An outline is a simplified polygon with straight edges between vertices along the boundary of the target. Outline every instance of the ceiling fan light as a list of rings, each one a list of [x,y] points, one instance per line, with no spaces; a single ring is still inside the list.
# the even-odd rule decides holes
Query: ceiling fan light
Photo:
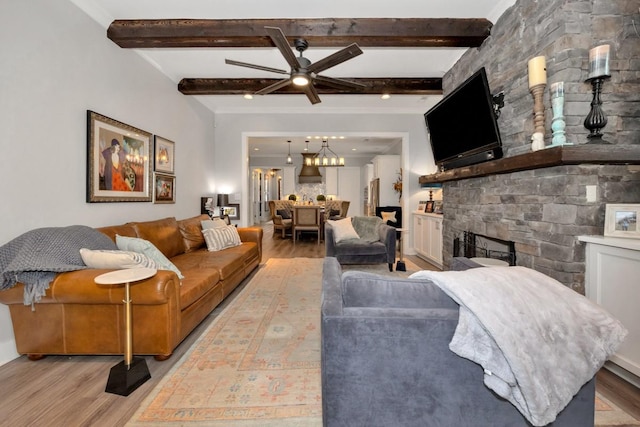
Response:
[[[292,79],[293,84],[297,86],[305,86],[309,84],[309,80],[308,76],[304,73],[302,73],[298,72],[298,73],[293,74]]]

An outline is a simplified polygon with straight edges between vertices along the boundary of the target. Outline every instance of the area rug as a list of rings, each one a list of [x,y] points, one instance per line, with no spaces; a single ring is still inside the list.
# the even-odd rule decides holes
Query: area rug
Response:
[[[240,293],[218,316],[187,352],[153,390],[126,425],[131,427],[174,426],[243,427],[313,427],[322,425],[320,362],[320,312],[322,259],[303,258],[285,259],[271,258],[263,265]],[[596,398],[596,427],[638,425],[633,418],[602,396]],[[385,263],[375,266],[347,266],[344,270],[358,270],[405,277],[420,268],[407,260],[407,272],[389,272]]]
[[[640,426],[640,422],[613,403],[596,391],[595,412],[595,426],[600,427],[611,427],[615,426],[619,427],[636,426]]]

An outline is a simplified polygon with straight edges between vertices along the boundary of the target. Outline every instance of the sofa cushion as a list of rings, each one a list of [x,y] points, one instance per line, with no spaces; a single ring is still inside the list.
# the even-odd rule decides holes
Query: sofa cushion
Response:
[[[459,306],[455,302],[430,280],[414,280],[390,277],[367,272],[347,271],[342,274],[342,286],[343,302],[345,307],[405,308],[413,309],[438,308],[453,309],[457,310]]]
[[[131,237],[138,237],[135,228],[130,224],[123,225],[119,225],[102,227],[96,229],[111,238],[115,243],[116,235]]]
[[[203,234],[202,233],[201,221],[209,219],[208,215],[204,214],[198,216],[178,221],[178,226],[184,242],[185,250],[187,253],[203,247],[205,243]]]
[[[387,250],[385,244],[379,241],[375,242],[368,242],[361,239],[351,239],[336,244],[335,248],[338,255],[358,256],[365,255],[373,255],[386,254]]]
[[[235,226],[226,226],[217,228],[205,229],[202,231],[207,247],[209,251],[219,251],[228,248],[240,245],[241,241],[239,235]]]
[[[183,238],[178,226],[176,219],[172,216],[164,219],[144,222],[137,222],[132,224],[136,231],[138,237],[150,242],[168,258],[172,258],[174,256],[185,252],[185,248]]]
[[[352,221],[353,227],[358,235],[360,239],[361,239],[367,242],[375,242],[380,240],[379,227],[382,223],[382,218],[375,216],[355,216]]]
[[[183,310],[197,301],[206,293],[216,288],[220,288],[220,293],[222,293],[219,270],[214,268],[193,268],[191,269],[185,270],[186,276],[182,283],[180,290],[180,308]]]
[[[180,279],[183,279],[184,277],[180,270],[170,261],[165,257],[163,253],[150,242],[141,238],[123,237],[125,236],[116,235],[116,244],[120,250],[130,251],[142,253],[155,261],[158,265],[158,269],[174,271]]]
[[[347,240],[354,239],[358,239],[360,237],[354,228],[352,223],[351,218],[345,218],[340,220],[327,220],[326,222],[332,227],[335,241],[337,243]]]
[[[82,247],[79,251],[83,261],[89,268],[104,269],[119,269],[144,267],[158,269],[157,263],[147,256],[141,253],[129,251],[115,250],[92,250]]]

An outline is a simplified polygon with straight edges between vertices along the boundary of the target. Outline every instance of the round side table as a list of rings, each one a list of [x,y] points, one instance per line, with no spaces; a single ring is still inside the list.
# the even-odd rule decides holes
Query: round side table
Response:
[[[125,305],[125,345],[124,360],[111,368],[111,369],[105,392],[113,393],[118,395],[127,396],[151,377],[144,358],[134,358],[132,348],[132,324],[131,307],[130,284],[152,277],[157,273],[156,269],[148,268],[134,268],[114,271],[97,276],[94,280],[96,284],[103,285],[125,285],[125,298],[123,302]]]

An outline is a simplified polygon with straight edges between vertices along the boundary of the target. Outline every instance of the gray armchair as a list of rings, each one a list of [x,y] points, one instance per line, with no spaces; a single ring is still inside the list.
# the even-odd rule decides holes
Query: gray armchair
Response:
[[[336,243],[333,228],[330,221],[325,222],[325,257],[335,257],[340,264],[370,264],[387,263],[389,267],[389,271],[393,271],[393,266],[396,256],[396,229],[383,223],[381,219],[377,217],[353,217],[352,220],[355,229],[359,236],[365,238],[347,240]],[[375,222],[375,240],[365,237],[368,231],[361,229]]]
[[[483,384],[483,367],[448,350],[458,320],[458,305],[434,284],[426,280],[411,280],[354,271],[343,273],[337,259],[325,257],[323,273],[323,291],[321,315],[321,340],[323,425],[327,427],[426,426],[492,426],[531,426],[512,404],[496,395]],[[594,426],[595,379],[593,379],[586,383],[551,425],[556,426]],[[460,268],[470,267],[461,262]]]

